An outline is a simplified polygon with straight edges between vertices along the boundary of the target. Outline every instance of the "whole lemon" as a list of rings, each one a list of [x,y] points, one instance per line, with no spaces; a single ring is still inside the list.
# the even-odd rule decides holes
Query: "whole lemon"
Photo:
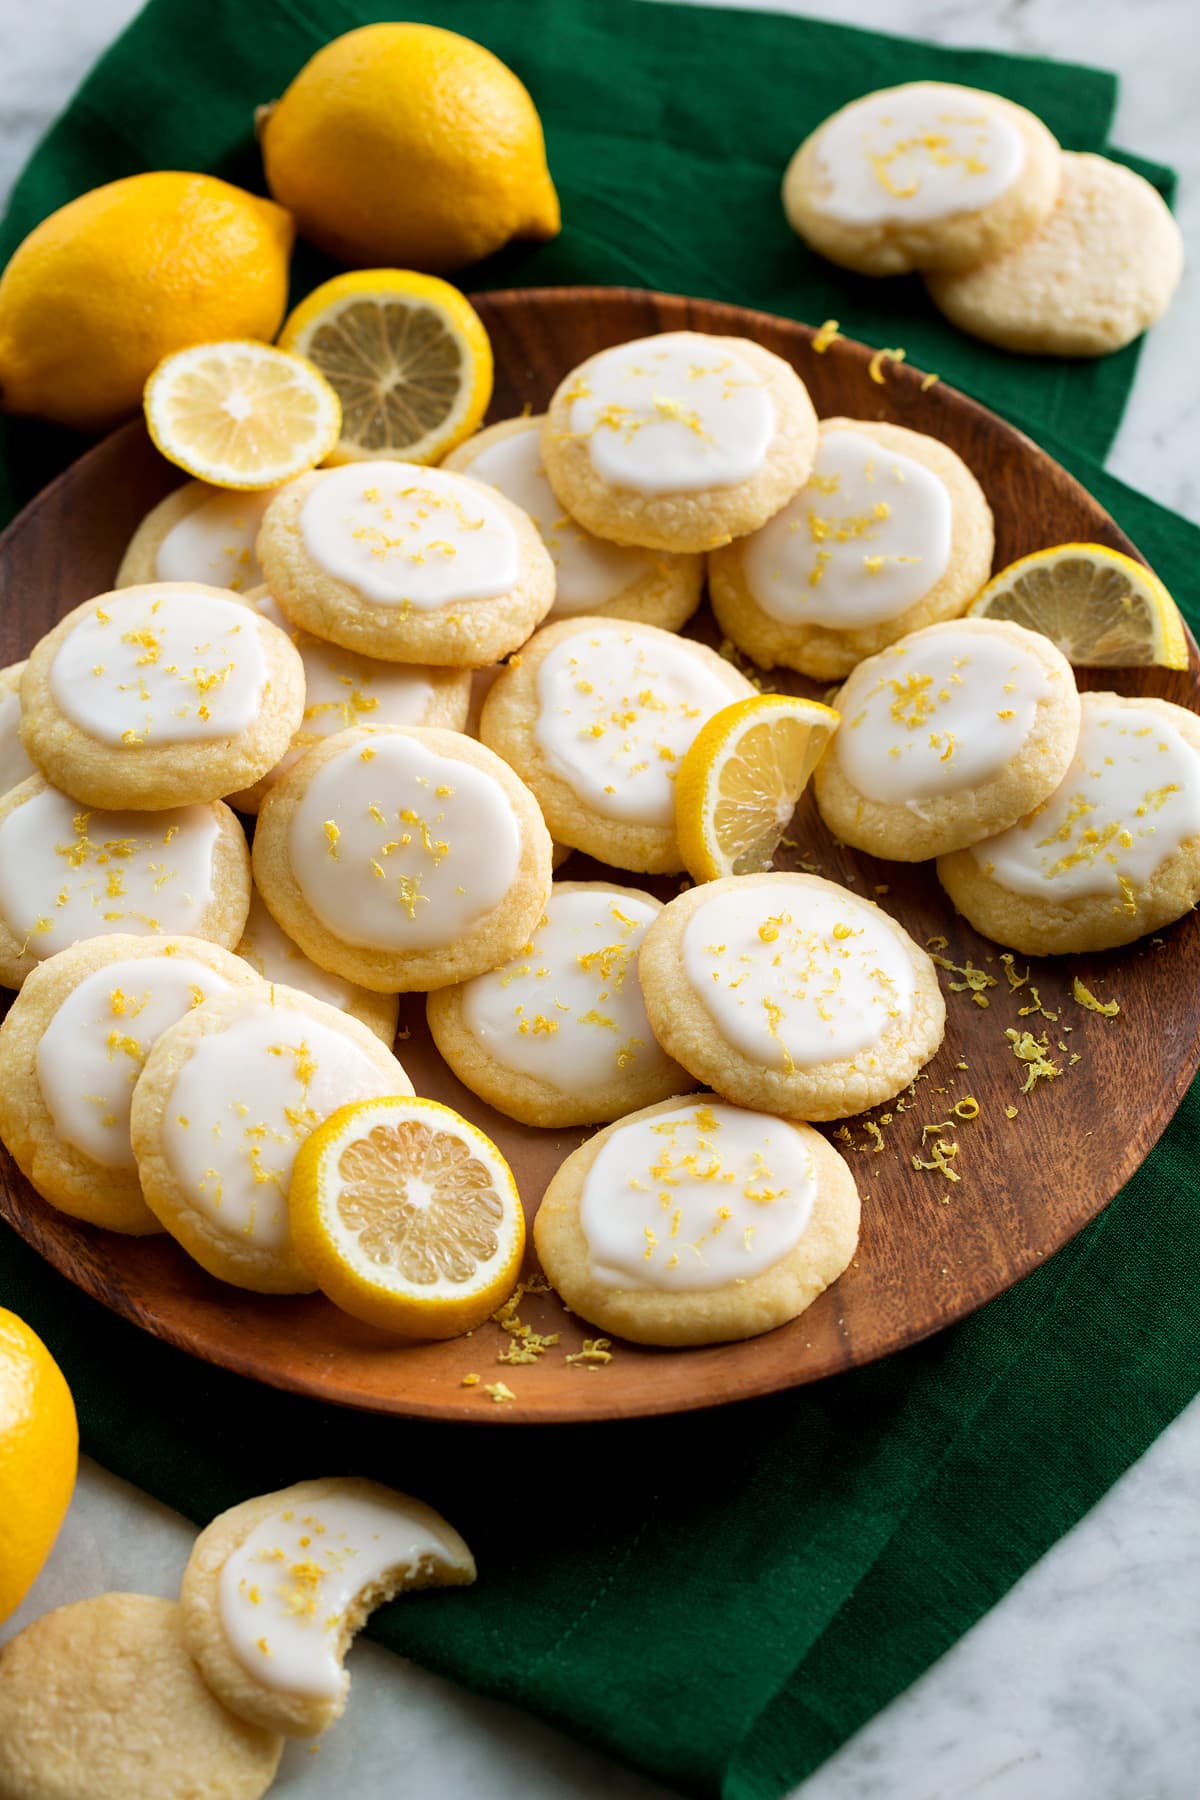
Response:
[[[294,224],[276,203],[204,174],[163,171],[140,174],[91,190],[44,219],[19,246],[0,279],[0,403],[6,411],[35,415],[83,430],[102,430],[139,407],[145,380],[164,356],[198,342],[234,338],[272,339],[284,315]]]
[[[385,23],[359,28],[329,43],[306,64],[276,104],[260,110],[259,129],[268,185],[275,197],[295,215],[301,233],[321,249],[350,265],[405,267],[437,274],[452,272],[497,250],[514,237],[550,238],[560,230],[559,202],[547,168],[541,121],[527,91],[514,74],[487,49],[453,32],[421,24]]]
[[[39,1337],[13,1313],[0,1308],[0,1624],[15,1611],[36,1579],[56,1538],[73,1493],[77,1470],[78,1436],[75,1408],[64,1376]]]

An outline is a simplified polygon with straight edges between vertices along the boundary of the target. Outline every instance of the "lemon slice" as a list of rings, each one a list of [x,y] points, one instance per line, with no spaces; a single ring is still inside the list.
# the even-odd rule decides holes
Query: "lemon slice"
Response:
[[[675,792],[677,837],[687,871],[697,882],[767,870],[801,794],[840,721],[840,714],[823,704],[787,695],[757,694],[722,709],[706,722],[681,761]]]
[[[335,463],[386,457],[424,464],[439,460],[478,427],[491,398],[493,375],[492,347],[480,318],[462,294],[443,280],[406,270],[386,269],[349,272],[320,285],[288,317],[279,336],[280,345],[311,360],[339,394],[343,415],[342,435],[330,459]]]
[[[524,1217],[514,1177],[498,1149],[483,1133],[451,1109],[425,1098],[379,1098],[344,1105],[310,1135],[297,1154],[288,1200],[295,1251],[326,1295],[347,1313],[397,1335],[440,1339],[459,1335],[485,1320],[508,1297],[517,1280],[525,1243]]]
[[[329,454],[340,433],[340,407],[336,393],[317,371],[299,357],[250,339],[199,344],[166,357],[151,374],[143,393],[146,422],[155,445],[167,459],[210,485],[236,489],[266,489],[310,470]]]
[[[1162,582],[1147,568],[1121,552],[1094,543],[1068,543],[1032,553],[1010,565],[991,580],[969,609],[972,616],[1012,621],[1050,637],[1073,666],[1099,668],[1155,665],[1176,670],[1188,667],[1187,639],[1179,610]]]

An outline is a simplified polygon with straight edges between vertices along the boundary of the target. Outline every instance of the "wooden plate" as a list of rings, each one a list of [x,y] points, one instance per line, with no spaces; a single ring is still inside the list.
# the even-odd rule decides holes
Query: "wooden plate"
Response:
[[[316,1298],[282,1300],[246,1294],[212,1281],[167,1238],[128,1240],[79,1225],[41,1203],[6,1158],[0,1159],[0,1212],[29,1243],[86,1292],[159,1337],[233,1371],[331,1402],[387,1413],[500,1423],[595,1419],[673,1412],[784,1389],[864,1363],[922,1338],[981,1306],[1053,1253],[1103,1208],[1145,1157],[1187,1089],[1200,1041],[1200,938],[1191,919],[1120,954],[1033,965],[1030,984],[1012,993],[996,950],[955,918],[929,867],[885,864],[832,844],[807,800],[800,807],[780,866],[808,866],[882,902],[923,943],[941,933],[953,963],[971,961],[997,979],[979,1007],[968,992],[950,992],[947,1040],[902,1112],[894,1105],[878,1151],[856,1120],[850,1161],[865,1197],[861,1249],[852,1269],[798,1321],[748,1343],[673,1353],[618,1344],[613,1362],[596,1370],[565,1363],[589,1332],[549,1294],[527,1298],[520,1315],[540,1332],[559,1331],[561,1343],[533,1365],[498,1365],[509,1339],[491,1323],[463,1341],[398,1347]],[[809,327],[744,309],[628,290],[575,289],[490,294],[477,302],[496,351],[495,419],[544,406],[560,377],[589,353],[632,337],[680,328],[749,335],[794,363],[821,413],[888,420],[934,434],[951,445],[976,472],[996,513],[997,567],[1041,545],[1082,538],[1137,552],[1087,492],[1024,436],[966,398],[904,366],[887,365],[882,385],[869,377],[870,350],[843,339],[818,355]],[[0,664],[18,659],[67,609],[108,587],[136,522],[177,480],[134,423],[91,450],[26,508],[0,540]],[[419,1091],[453,1104],[491,1133],[511,1161],[531,1215],[556,1165],[587,1132],[539,1132],[505,1120],[468,1094],[441,1064],[426,1035],[420,998],[402,1004],[400,1052]],[[947,1119],[955,1099],[975,1095],[981,1115],[958,1129],[957,1183],[913,1166],[925,1124]],[[1187,673],[1128,671],[1082,684],[1161,696],[1200,710],[1196,644]],[[1005,1028],[1046,1030],[1063,1075],[1026,1096]],[[1113,1022],[1084,1011],[1069,998],[1074,973],[1122,1006]],[[516,1400],[494,1404],[483,1385],[504,1379]],[[581,879],[598,871],[578,857],[564,871]],[[1034,985],[1048,1014],[1027,1013]],[[675,884],[651,883],[666,898]]]

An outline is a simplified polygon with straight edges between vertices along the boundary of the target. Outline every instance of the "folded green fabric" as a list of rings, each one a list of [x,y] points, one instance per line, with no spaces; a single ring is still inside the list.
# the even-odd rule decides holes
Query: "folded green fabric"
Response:
[[[75,1390],[87,1450],[198,1522],[249,1494],[317,1473],[369,1472],[439,1503],[474,1545],[482,1576],[476,1589],[413,1597],[376,1617],[374,1636],[453,1678],[533,1710],[691,1794],[769,1800],[807,1773],[946,1648],[1123,1473],[1200,1386],[1200,1294],[1191,1273],[1200,1254],[1194,1171],[1200,1092],[1193,1092],[1144,1168],[1102,1217],[1045,1267],[962,1325],[873,1369],[719,1414],[614,1426],[487,1431],[373,1420],[275,1394],[185,1358],[83,1299],[10,1234],[0,1248],[0,1303],[19,1310],[49,1342]],[[927,75],[990,87],[1034,107],[1070,148],[1102,148],[1116,95],[1114,78],[1099,72],[921,46],[816,22],[616,0],[449,0],[406,10],[487,42],[528,81],[544,118],[567,225],[557,243],[503,252],[471,283],[634,282],[750,303],[813,320],[836,315],[854,336],[906,346],[912,359],[1020,420],[1108,506],[1174,590],[1185,594],[1200,553],[1200,532],[1100,472],[1135,366],[1136,348],[1093,365],[1019,361],[958,337],[931,312],[915,283],[867,284],[813,260],[785,228],[776,193],[782,166],[802,135],[831,108],[869,88]],[[200,167],[258,185],[249,119],[321,41],[387,11],[356,0],[154,2],[95,71],[20,180],[0,243],[5,255],[38,217],[79,190],[143,166]],[[0,449],[0,505],[33,488],[76,446],[29,425],[9,424]],[[1138,164],[1167,193],[1170,173]],[[300,286],[322,271],[306,253]]]

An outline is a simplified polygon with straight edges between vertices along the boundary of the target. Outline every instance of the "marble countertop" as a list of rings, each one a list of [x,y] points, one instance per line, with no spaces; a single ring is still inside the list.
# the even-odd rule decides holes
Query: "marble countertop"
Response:
[[[1197,1400],[1090,1513],[949,1653],[796,1791],[797,1800],[1190,1800],[1198,1792],[1200,1614],[1200,1405]],[[1174,509],[1200,519],[1200,364],[1194,354],[1194,323],[1200,286],[1200,136],[1194,127],[1194,68],[1180,47],[1192,37],[1187,0],[1144,0],[1135,8],[1097,7],[1082,0],[823,0],[821,16],[943,42],[1101,62],[1123,73],[1115,142],[1179,168],[1178,214],[1191,258],[1183,289],[1145,348],[1137,383],[1108,467]],[[314,1750],[289,1746],[274,1794],[305,1800],[346,1792],[365,1800],[395,1795],[400,1752],[405,1793],[460,1800],[667,1800],[664,1791],[527,1717],[457,1689],[364,1642],[352,1653],[353,1693],[346,1717]],[[0,1631],[0,1640],[52,1606],[114,1588],[174,1595],[194,1534],[181,1519],[85,1460],[71,1512],[51,1559],[25,1608]],[[98,54],[137,9],[129,0],[0,1],[0,194],[6,190],[32,144]]]

